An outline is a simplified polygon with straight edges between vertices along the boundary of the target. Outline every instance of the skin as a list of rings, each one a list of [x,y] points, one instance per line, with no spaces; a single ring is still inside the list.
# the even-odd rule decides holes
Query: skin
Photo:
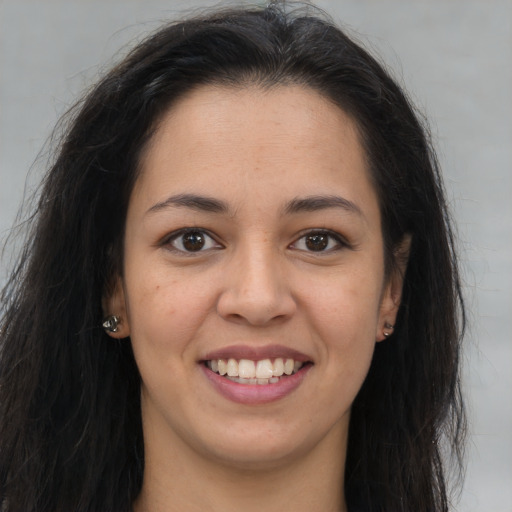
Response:
[[[351,405],[367,374],[376,342],[384,339],[385,323],[394,324],[400,298],[401,276],[386,277],[379,205],[365,166],[365,157],[354,122],[340,109],[314,91],[297,86],[279,86],[269,90],[251,87],[241,89],[205,86],[188,94],[165,114],[143,158],[141,174],[133,189],[126,220],[124,272],[105,304],[106,312],[121,317],[120,329],[112,337],[130,337],[142,379],[142,412],[146,458],[143,489],[135,505],[136,512],[191,511],[346,511],[342,485]],[[276,343],[301,351],[314,363],[297,390],[274,402],[254,405],[236,403],[219,394],[204,375],[200,362],[207,352],[236,344],[259,347]],[[182,193],[203,196],[222,202],[227,211],[215,212],[166,200]],[[189,226],[206,231],[204,250],[186,253],[178,231]],[[311,211],[286,208],[296,198],[341,196],[343,206],[323,204]],[[312,251],[304,237],[313,230],[333,232],[324,251]]]

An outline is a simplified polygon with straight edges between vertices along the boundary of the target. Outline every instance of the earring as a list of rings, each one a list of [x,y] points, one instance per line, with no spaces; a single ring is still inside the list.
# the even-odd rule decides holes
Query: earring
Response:
[[[385,322],[384,329],[386,329],[388,330],[384,330],[383,333],[384,337],[387,338],[391,335],[394,328],[394,326],[387,322]]]
[[[103,329],[108,333],[114,333],[118,331],[118,327],[120,323],[120,318],[114,315],[110,315],[103,319],[102,325]]]

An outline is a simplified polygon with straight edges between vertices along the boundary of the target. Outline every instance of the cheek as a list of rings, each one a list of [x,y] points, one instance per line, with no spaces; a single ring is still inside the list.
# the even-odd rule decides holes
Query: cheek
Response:
[[[379,272],[367,268],[362,270],[345,269],[322,280],[312,280],[304,286],[302,293],[305,302],[315,324],[330,333],[329,339],[335,332],[349,343],[352,338],[362,339],[374,337],[380,309],[380,298],[382,286],[382,278]]]
[[[344,389],[344,396],[351,401],[357,393],[368,371],[372,358],[376,342],[375,338],[379,315],[381,285],[377,273],[368,272],[354,272],[350,275],[344,274],[336,279],[332,278],[329,285],[316,286],[313,294],[311,285],[309,289],[309,322],[313,329],[312,335],[316,339],[322,357],[325,362],[326,375],[325,388],[322,392],[328,393],[334,389],[333,399],[336,404],[339,389]]]
[[[156,267],[143,273],[129,273],[129,267],[126,273],[126,304],[132,342],[136,353],[141,351],[155,353],[160,357],[167,358],[176,356],[179,352],[183,352],[201,324],[210,307],[208,291],[186,280],[178,279],[170,273],[168,269],[162,270]]]

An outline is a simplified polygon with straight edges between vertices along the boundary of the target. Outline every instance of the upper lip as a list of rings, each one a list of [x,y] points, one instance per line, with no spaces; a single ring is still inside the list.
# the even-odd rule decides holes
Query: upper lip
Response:
[[[281,345],[274,344],[263,346],[237,345],[228,346],[209,352],[201,359],[203,361],[234,358],[238,360],[245,359],[256,361],[265,359],[284,358],[294,359],[295,361],[304,362],[312,361],[311,357],[292,348]]]

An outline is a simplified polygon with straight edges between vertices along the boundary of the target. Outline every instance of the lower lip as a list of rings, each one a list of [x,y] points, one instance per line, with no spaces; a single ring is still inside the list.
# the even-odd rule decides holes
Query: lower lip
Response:
[[[201,366],[204,374],[209,380],[217,391],[226,398],[234,402],[245,404],[263,404],[276,401],[288,395],[299,387],[306,375],[313,365],[309,363],[303,367],[296,373],[290,376],[282,377],[277,383],[269,384],[257,384],[253,385],[249,384],[239,384],[217,374],[202,364]]]

